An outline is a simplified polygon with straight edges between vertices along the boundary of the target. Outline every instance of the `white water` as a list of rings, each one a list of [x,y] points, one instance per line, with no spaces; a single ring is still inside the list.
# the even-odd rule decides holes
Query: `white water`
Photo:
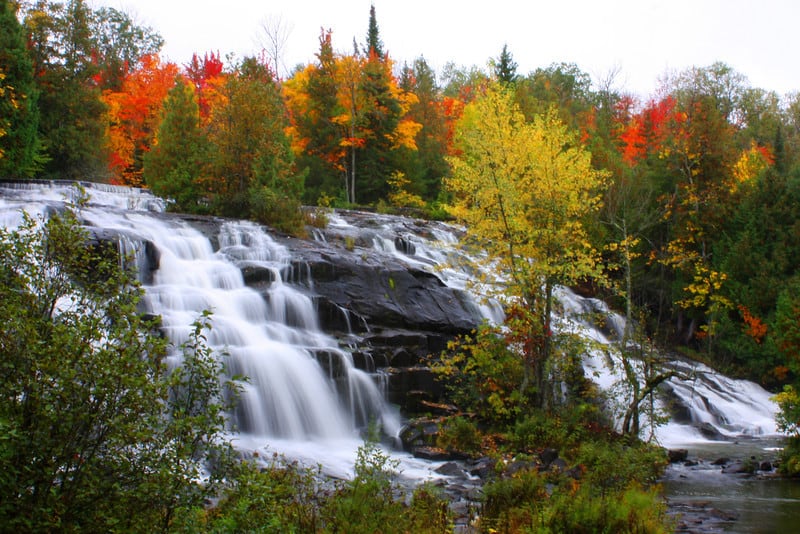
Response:
[[[313,464],[322,463],[330,473],[346,476],[351,472],[356,449],[362,442],[359,432],[370,420],[378,420],[387,434],[394,435],[401,425],[396,410],[386,404],[376,376],[354,368],[351,354],[320,329],[312,300],[284,281],[291,255],[253,223],[229,222],[221,228],[216,252],[208,238],[185,223],[156,216],[145,210],[160,211],[164,203],[140,190],[103,186],[88,188],[92,202],[80,212],[89,225],[120,232],[125,250],[135,253],[138,266],[147,265],[144,242],[153,243],[160,256],[157,270],[146,284],[144,301],[149,313],[161,315],[165,331],[177,348],[185,340],[203,309],[213,311],[209,342],[215,350],[228,353],[229,372],[248,377],[230,436],[240,448],[265,454],[273,450]],[[774,407],[767,392],[750,382],[731,380],[701,366],[676,362],[692,380],[670,380],[674,394],[689,407],[691,421],[659,427],[657,437],[666,446],[706,440],[693,425],[708,422],[725,437],[775,435]],[[422,228],[406,219],[372,215],[368,231],[333,213],[327,231],[344,235],[368,232],[372,248],[412,267],[428,269],[453,288],[465,289],[475,273],[469,270],[457,245],[457,229],[435,224]],[[565,289],[558,295],[564,309],[558,320],[561,328],[576,330],[601,344],[611,345],[614,329],[621,329],[621,317],[608,312],[599,301],[581,298]],[[41,215],[76,194],[70,186],[48,183],[10,189],[0,183],[0,224],[9,227],[20,224],[20,209]],[[600,350],[586,356],[587,369],[604,389],[612,390],[620,381],[619,365],[613,366]],[[257,291],[244,285],[240,267],[244,266],[270,271],[272,281]],[[430,478],[430,464],[399,454],[406,477]],[[605,311],[612,332],[606,335],[580,316],[585,311]],[[489,302],[475,305],[483,316],[498,321],[502,316],[498,306]],[[414,246],[414,250],[398,250],[397,236]],[[171,357],[178,364],[181,355],[177,350]]]
[[[335,339],[320,330],[312,299],[282,281],[282,273],[291,258],[287,250],[275,242],[258,226],[247,222],[227,222],[221,228],[216,252],[208,238],[179,220],[157,217],[145,209],[160,211],[163,204],[145,192],[123,189],[122,196],[112,188],[89,188],[90,203],[79,211],[85,225],[119,233],[124,251],[135,254],[137,265],[146,265],[144,242],[149,242],[158,250],[158,268],[145,286],[143,304],[147,312],[158,315],[175,351],[167,358],[173,366],[181,361],[180,345],[185,341],[203,310],[212,311],[212,329],[207,333],[208,343],[217,353],[229,355],[224,358],[229,374],[246,376],[237,411],[231,418],[231,438],[239,445],[262,451],[273,451],[326,464],[326,450],[332,469],[347,471],[347,464],[338,460],[347,456],[351,467],[357,447],[363,442],[359,430],[376,421],[387,435],[396,435],[401,427],[397,410],[386,404],[376,378],[354,367],[351,354],[341,349]],[[0,223],[9,228],[20,224],[23,210],[39,217],[75,198],[74,189],[68,185],[48,183],[9,190],[0,183]],[[271,271],[273,282],[263,289],[263,294],[245,286],[240,268],[245,265]],[[325,358],[336,375],[327,374],[316,358]]]
[[[706,424],[715,430],[723,439],[731,439],[779,436],[775,419],[777,405],[770,399],[772,394],[753,382],[729,378],[700,363],[674,359],[666,363],[669,369],[677,370],[680,376],[671,378],[661,387],[672,392],[674,399],[690,417],[688,421],[670,421],[654,429],[656,440],[665,447],[711,442],[698,428],[699,425]],[[564,309],[556,320],[562,329],[578,333],[596,343],[598,347],[585,356],[584,363],[586,371],[604,391],[626,392],[624,374],[613,346],[621,337],[625,324],[625,318],[609,310],[605,303],[597,300],[584,298],[565,288],[560,288],[557,296]],[[607,327],[602,331],[587,317],[601,315]],[[656,402],[656,409],[665,414],[670,410],[661,396]],[[647,428],[643,428],[643,438],[647,437]],[[640,362],[634,362],[641,372]]]

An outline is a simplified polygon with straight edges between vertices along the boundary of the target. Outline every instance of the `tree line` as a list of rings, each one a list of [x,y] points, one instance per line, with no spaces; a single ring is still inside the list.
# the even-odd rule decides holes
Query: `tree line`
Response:
[[[474,125],[492,122],[499,86],[513,107],[511,129],[533,128],[550,141],[566,136],[564,147],[553,147],[553,157],[567,157],[565,146],[588,159],[584,172],[598,176],[590,194],[568,197],[588,209],[572,211],[569,220],[552,222],[565,231],[580,220],[582,242],[559,249],[567,265],[581,266],[582,251],[594,250],[590,268],[576,268],[562,280],[619,299],[645,312],[649,334],[663,343],[678,345],[717,366],[776,387],[797,377],[797,310],[800,305],[798,206],[800,167],[800,93],[785,95],[750,86],[746,78],[722,62],[667,74],[653,96],[643,100],[615,87],[613,74],[596,83],[575,64],[555,64],[521,75],[507,47],[485,68],[448,65],[437,74],[422,57],[403,65],[394,64],[381,40],[373,6],[365,40],[348,52],[336,52],[331,31],[321,30],[315,61],[297,67],[285,80],[276,75],[276,59],[262,55],[223,61],[218,53],[196,55],[182,67],[158,58],[163,41],[154,29],[137,25],[126,13],[110,8],[90,9],[84,0],[19,2],[3,0],[0,21],[0,176],[83,179],[146,187],[173,200],[175,209],[249,217],[292,232],[302,228],[301,204],[417,207],[430,215],[456,214],[472,193],[465,189],[465,169],[475,165],[463,135]],[[512,181],[505,200],[518,202],[523,191],[538,200],[571,194],[567,184],[557,178],[543,191]],[[523,243],[545,243],[543,229],[527,214],[517,221],[510,212],[505,223],[520,225],[497,234],[507,244],[518,229],[533,233]],[[496,152],[507,148],[503,136],[478,140]],[[523,146],[545,142],[526,134],[513,142]]]

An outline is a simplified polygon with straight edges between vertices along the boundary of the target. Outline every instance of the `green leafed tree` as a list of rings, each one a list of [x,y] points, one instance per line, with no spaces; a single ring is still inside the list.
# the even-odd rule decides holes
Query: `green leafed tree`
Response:
[[[93,14],[91,21],[91,32],[95,53],[101,69],[101,83],[104,89],[119,90],[124,77],[129,72],[134,69],[142,56],[149,54],[158,54],[163,44],[163,38],[152,28],[136,24],[130,15],[125,12],[109,7],[99,7]]]
[[[510,320],[521,334],[520,344],[526,372],[521,389],[534,386],[537,406],[547,407],[552,404],[553,397],[548,378],[559,367],[552,357],[555,351],[551,321],[555,289],[558,284],[571,284],[599,274],[597,254],[590,245],[584,225],[586,217],[596,212],[600,205],[599,193],[604,181],[604,174],[592,168],[589,153],[582,148],[573,132],[552,112],[535,117],[528,123],[507,89],[493,84],[485,94],[467,107],[457,129],[456,143],[462,154],[450,159],[454,174],[445,182],[455,198],[453,214],[466,224],[470,238],[488,251],[487,260],[494,270],[506,275],[503,285],[511,303]]]
[[[93,14],[84,0],[71,0],[65,4],[40,0],[28,6],[24,15],[24,24],[28,34],[39,98],[40,121],[39,131],[49,159],[43,170],[44,175],[57,178],[100,179],[105,177],[107,167],[105,147],[105,107],[100,99],[101,93],[97,80],[100,70],[93,57],[95,45],[92,39],[91,29]]]
[[[220,441],[226,392],[220,380],[221,363],[205,344],[203,332],[207,322],[201,318],[183,348],[183,365],[170,373],[162,360],[168,348],[154,321],[144,319],[139,308],[140,290],[131,272],[121,268],[116,246],[95,240],[81,227],[70,209],[45,221],[28,217],[15,229],[0,228],[0,312],[5,319],[0,326],[0,522],[4,531],[45,532],[169,532],[178,516],[202,504],[214,491],[222,470],[203,468],[211,456],[219,467],[225,465],[231,449]]]
[[[422,126],[415,138],[417,151],[406,148],[401,149],[400,166],[410,183],[410,192],[428,200],[435,200],[439,192],[442,179],[449,175],[449,166],[445,159],[448,149],[448,128],[441,94],[437,85],[435,74],[424,58],[420,57],[414,61],[413,66],[407,69],[400,83],[401,89],[417,96],[417,101],[410,106],[407,117]]]
[[[295,173],[294,157],[285,130],[288,125],[287,112],[274,76],[267,67],[254,58],[246,58],[228,80],[224,89],[226,103],[213,111],[209,125],[208,139],[214,149],[210,159],[213,178],[211,182],[214,204],[219,213],[230,216],[239,216],[245,214],[262,222],[278,226],[285,230],[301,232],[302,224],[299,209],[303,186],[304,173]]]
[[[38,93],[34,80],[33,64],[27,49],[24,33],[18,20],[16,3],[9,0],[0,0],[0,179],[7,178],[30,177],[37,171],[43,162],[38,132],[39,119],[38,106]]]

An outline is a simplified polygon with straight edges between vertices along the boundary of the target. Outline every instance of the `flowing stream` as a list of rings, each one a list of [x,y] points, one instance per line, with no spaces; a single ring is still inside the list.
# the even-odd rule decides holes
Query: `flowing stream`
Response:
[[[402,423],[397,408],[387,403],[381,373],[358,370],[346,345],[321,329],[313,300],[289,278],[291,253],[255,224],[239,221],[224,221],[213,240],[181,218],[160,216],[164,202],[138,189],[86,184],[91,200],[79,213],[86,225],[104,234],[118,234],[123,251],[135,258],[145,287],[145,311],[162,316],[163,328],[176,348],[183,343],[203,310],[212,311],[212,328],[207,337],[211,346],[225,357],[231,374],[247,376],[237,412],[231,415],[231,438],[240,449],[266,455],[274,451],[313,464],[322,464],[329,474],[349,477],[364,428],[371,421],[378,422],[387,435],[397,435]],[[720,509],[737,508],[740,520],[732,524],[742,532],[757,532],[762,511],[775,518],[776,533],[783,517],[800,517],[797,485],[724,476],[710,463],[716,455],[742,458],[772,456],[779,445],[770,394],[751,382],[729,379],[701,365],[676,360],[670,364],[687,378],[669,380],[664,389],[680,409],[669,409],[677,417],[655,430],[658,441],[669,448],[688,448],[690,457],[701,460],[694,466],[672,467],[665,483],[670,496],[686,502],[707,500]],[[463,266],[455,228],[433,222],[422,230],[404,218],[370,215],[368,228],[359,227],[359,217],[332,213],[327,230],[315,234],[320,241],[337,236],[369,236],[374,253],[402,257],[403,263],[435,273],[445,284],[462,289],[478,274]],[[601,346],[613,344],[621,328],[621,319],[597,300],[582,298],[565,289],[559,292],[561,307],[558,324],[596,341],[600,348],[585,358],[586,369],[603,388],[613,392],[621,377]],[[8,228],[20,224],[22,210],[44,216],[78,194],[73,186],[56,182],[30,182],[23,184],[0,183],[0,224]],[[421,479],[433,477],[433,464],[397,452],[404,476]],[[256,268],[270,273],[271,283],[257,290],[244,284],[242,268]],[[503,317],[498,305],[474,300],[475,314],[497,321]],[[604,329],[585,319],[587,311],[606,314]],[[182,354],[176,349],[170,358],[177,365]],[[150,267],[157,256],[157,268]]]

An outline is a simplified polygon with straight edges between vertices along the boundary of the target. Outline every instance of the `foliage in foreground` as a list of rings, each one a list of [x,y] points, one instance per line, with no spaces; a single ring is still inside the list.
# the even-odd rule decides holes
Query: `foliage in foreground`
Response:
[[[189,515],[179,529],[188,532],[238,533],[243,532],[276,533],[304,533],[308,532],[331,533],[444,533],[453,531],[447,504],[432,487],[422,486],[414,491],[409,504],[405,502],[406,492],[395,483],[395,466],[374,442],[368,441],[358,449],[354,479],[337,483],[325,482],[319,471],[310,471],[276,456],[266,467],[260,468],[254,463],[242,463],[218,505],[207,511],[197,509],[194,516]]]
[[[485,532],[552,533],[572,532],[579,533],[662,533],[670,532],[664,521],[665,507],[656,489],[645,489],[634,483],[625,489],[598,495],[592,485],[579,483],[570,479],[552,481],[535,471],[529,470],[486,486],[486,503],[480,529]]]
[[[791,386],[786,386],[783,392],[779,393],[774,399],[779,406],[779,410],[776,416],[779,430],[787,435],[782,456],[780,467],[781,471],[789,475],[796,476],[800,475],[800,396],[795,388]]]
[[[203,334],[208,319],[199,320],[183,348],[183,364],[170,373],[162,361],[167,352],[166,342],[157,334],[155,323],[144,319],[137,308],[141,293],[131,273],[121,268],[117,251],[92,241],[70,210],[42,222],[26,215],[19,229],[0,228],[0,366],[0,522],[7,530],[81,532],[149,532],[170,530],[176,514],[201,504],[215,492],[231,449],[221,443],[225,390],[219,379],[221,365],[206,344]],[[209,470],[204,460],[213,459],[216,469]]]
[[[599,406],[590,400],[596,395],[579,373],[560,373],[557,378],[565,383],[567,395],[560,404],[545,410],[537,408],[532,388],[525,386],[523,363],[514,343],[525,343],[526,329],[519,329],[512,319],[502,328],[484,326],[472,336],[455,341],[433,366],[434,371],[445,381],[454,401],[471,415],[450,417],[441,425],[437,445],[451,451],[498,458],[495,479],[484,485],[484,499],[478,527],[484,532],[669,532],[665,506],[656,483],[667,465],[663,449],[639,441],[634,435],[620,435],[611,429]],[[560,348],[562,361],[571,363],[586,348],[565,337],[553,343]],[[548,456],[556,455],[560,461],[551,464],[541,459],[545,449]]]

